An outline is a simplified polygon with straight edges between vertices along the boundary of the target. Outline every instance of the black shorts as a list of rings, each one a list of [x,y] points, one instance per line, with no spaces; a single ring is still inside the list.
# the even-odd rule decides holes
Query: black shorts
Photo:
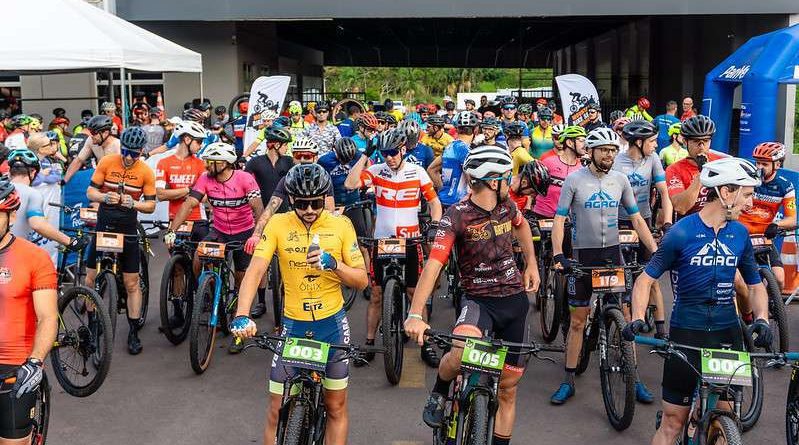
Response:
[[[213,228],[211,228],[208,234],[203,240],[206,241],[221,243],[226,243],[236,241],[242,242],[242,248],[233,251],[232,253],[235,271],[239,272],[244,271],[248,268],[252,257],[244,251],[243,244],[253,235],[254,227],[246,231],[231,235],[220,232]]]
[[[372,221],[372,209],[362,206],[357,206],[352,208],[351,208],[344,211],[344,216],[350,219],[354,228],[357,237],[370,237],[372,236],[370,228],[373,226]]]
[[[208,236],[210,228],[209,227],[209,222],[205,220],[200,220],[198,221],[194,221],[190,237],[190,241],[195,242],[203,241]]]
[[[125,236],[123,243],[123,251],[118,255],[120,269],[124,273],[138,273],[140,268],[140,247],[138,237],[132,236]],[[98,214],[98,220],[96,228],[97,231],[118,233],[128,235],[138,235],[136,224],[130,227],[129,223],[125,224],[120,224],[109,221],[104,221]],[[98,255],[96,249],[96,234],[89,246],[87,261],[87,268],[94,269],[96,266]]]
[[[778,267],[783,268],[784,266],[780,254],[774,246],[772,246],[772,247],[769,251],[769,259],[771,267]]]
[[[37,396],[36,391],[25,395],[18,399],[12,394],[11,389],[14,383],[7,383],[0,381],[0,438],[5,439],[20,439],[29,435],[32,429],[34,419],[36,414],[34,409],[36,404]],[[0,375],[6,375],[14,373],[17,366],[4,365],[0,365]]]
[[[526,293],[521,293],[506,297],[473,297],[465,295],[462,304],[462,308],[453,330],[454,334],[476,337],[482,337],[488,332],[495,338],[510,342],[521,343],[525,342],[527,331],[527,317],[529,302]],[[515,367],[520,373],[526,363],[526,356],[519,355],[517,349],[510,348],[506,360],[506,366]]]
[[[638,246],[636,250],[637,252],[636,258],[639,264],[648,263],[648,262],[652,254],[649,249],[645,247],[644,243],[639,240]],[[634,230],[631,220],[621,220],[621,218],[618,222],[618,228],[621,230]],[[651,217],[643,218],[646,222],[648,227],[651,227]]]
[[[582,266],[602,266],[607,264],[607,259],[611,260],[614,265],[624,265],[620,247],[617,245],[603,248],[579,249],[574,249],[574,259]],[[567,280],[567,293],[569,305],[573,307],[589,307],[593,290],[590,273],[578,278],[573,275],[568,275]],[[629,291],[631,287],[631,277],[626,277],[627,291],[625,297],[625,302],[629,301]]]
[[[418,278],[421,272],[424,261],[423,252],[420,244],[415,244],[406,246],[405,269],[405,285],[410,288],[414,288],[418,282]],[[371,259],[371,264],[370,273],[372,277],[372,283],[377,286],[381,286],[384,278],[383,273],[383,266],[390,260],[377,258],[377,248],[375,247],[370,251]]]
[[[664,362],[662,382],[662,399],[667,402],[682,406],[689,406],[697,384],[697,375],[681,358],[669,357]],[[695,330],[671,327],[669,331],[670,340],[679,343],[698,347],[719,348],[723,345],[731,345],[731,349],[740,351],[744,349],[742,334],[739,325],[716,331]],[[686,350],[680,350],[685,354],[689,361],[697,370],[701,370],[701,363],[698,351]]]

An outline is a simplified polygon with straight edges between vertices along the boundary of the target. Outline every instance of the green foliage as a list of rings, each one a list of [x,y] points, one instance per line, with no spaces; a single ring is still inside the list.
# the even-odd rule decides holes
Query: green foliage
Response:
[[[366,92],[366,100],[401,99],[407,103],[424,102],[439,102],[446,94],[455,97],[458,92],[491,92],[501,88],[510,88],[519,87],[519,79],[521,75],[523,88],[547,87],[552,85],[553,74],[551,69],[524,69],[464,68],[420,68],[350,67],[325,67],[326,92]]]

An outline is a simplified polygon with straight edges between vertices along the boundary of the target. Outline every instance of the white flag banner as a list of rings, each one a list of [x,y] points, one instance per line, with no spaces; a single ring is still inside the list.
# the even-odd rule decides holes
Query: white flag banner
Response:
[[[256,140],[259,127],[263,121],[261,116],[264,111],[270,109],[278,113],[282,110],[285,98],[290,82],[290,76],[263,76],[256,79],[253,84],[251,90],[246,128],[244,138],[244,145],[245,149]]]
[[[566,123],[570,125],[582,125],[588,121],[588,104],[593,102],[599,104],[599,96],[595,87],[591,81],[585,77],[578,74],[565,74],[555,78],[560,95],[562,104],[561,104]]]

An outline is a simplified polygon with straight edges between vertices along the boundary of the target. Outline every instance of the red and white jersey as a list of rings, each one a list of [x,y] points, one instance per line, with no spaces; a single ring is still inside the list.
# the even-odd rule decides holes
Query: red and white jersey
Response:
[[[418,207],[423,193],[426,200],[430,201],[437,198],[432,182],[427,173],[421,166],[408,162],[403,162],[401,169],[394,172],[387,164],[383,163],[370,166],[361,173],[362,187],[374,186],[377,208],[374,238],[401,237],[414,237],[420,235],[418,216]]]

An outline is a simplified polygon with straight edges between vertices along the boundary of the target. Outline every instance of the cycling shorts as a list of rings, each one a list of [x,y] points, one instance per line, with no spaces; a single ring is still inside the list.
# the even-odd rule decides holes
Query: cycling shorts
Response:
[[[350,219],[355,230],[357,237],[372,237],[371,228],[373,228],[372,217],[373,216],[372,209],[365,206],[356,206],[344,211],[344,216]]]
[[[31,432],[33,425],[33,420],[36,415],[35,408],[37,396],[36,391],[25,395],[18,399],[11,391],[13,383],[0,382],[0,439],[19,439],[27,437]],[[15,372],[18,366],[0,365],[0,375],[7,375]]]
[[[668,357],[664,362],[662,382],[662,399],[667,402],[682,406],[689,406],[696,387],[698,377],[688,364],[676,357]],[[688,329],[671,327],[669,333],[670,340],[679,343],[692,346],[712,348],[720,348],[724,345],[730,345],[731,349],[741,351],[744,347],[741,329],[738,325],[721,330],[713,331]],[[701,370],[699,351],[681,350],[686,356],[688,360],[697,370]]]
[[[202,240],[211,242],[224,243],[238,241],[242,242],[242,248],[232,251],[235,272],[245,272],[250,263],[252,257],[244,251],[243,246],[246,241],[253,235],[254,228],[235,234],[229,235],[218,231],[214,228],[211,228],[207,236]]]
[[[602,266],[606,265],[609,259],[614,265],[624,265],[621,253],[620,247],[617,245],[603,248],[596,248],[578,249],[574,250],[574,258],[580,265],[585,267],[592,266]],[[590,274],[586,274],[580,277],[576,277],[571,274],[567,276],[567,293],[569,305],[573,307],[589,307],[593,290],[591,276]],[[629,303],[630,299],[630,291],[632,284],[632,278],[628,276],[626,280],[627,290],[624,297],[624,303]]]
[[[423,252],[420,244],[406,246],[405,269],[405,285],[409,288],[415,288],[424,262]],[[372,283],[377,286],[382,286],[384,276],[383,271],[384,265],[390,262],[390,259],[377,259],[377,248],[376,246],[370,252],[371,256],[370,273],[372,277]]]
[[[123,251],[118,255],[118,259],[120,268],[123,273],[138,273],[140,268],[140,246],[138,237],[130,236],[125,236],[123,243]],[[120,224],[105,220],[98,215],[98,220],[96,228],[97,232],[109,232],[128,235],[137,235],[138,233],[136,225]],[[96,235],[94,235],[88,250],[87,267],[91,269],[95,268],[97,262],[98,254],[96,250]]]
[[[772,247],[769,251],[769,258],[771,267],[779,267],[783,269],[784,265],[781,259],[781,255],[778,253],[776,248],[772,246]]]
[[[190,238],[191,242],[197,242],[202,241],[208,236],[210,228],[209,222],[204,220],[200,220],[198,221],[194,221]]]
[[[652,253],[645,247],[644,243],[639,240],[638,246],[636,250],[637,254],[637,259],[638,263],[642,264],[647,263],[651,257]],[[619,219],[619,230],[634,230],[631,220],[623,220]],[[652,227],[651,224],[651,217],[644,218],[648,227]]]
[[[529,302],[525,292],[505,297],[472,297],[464,294],[461,310],[453,330],[453,334],[474,337],[483,337],[485,333],[489,333],[495,338],[510,342],[522,343],[526,341],[527,327],[527,317]],[[518,373],[522,373],[526,364],[526,356],[518,355],[518,349],[509,348],[505,364],[505,371]]]
[[[283,324],[280,336],[306,338],[307,333],[312,331],[314,340],[335,344],[350,344],[350,329],[345,309],[341,310],[330,317],[314,321],[300,321],[283,317]],[[326,390],[342,390],[347,388],[349,371],[348,359],[337,361],[345,352],[331,349],[328,358],[323,385]],[[285,381],[297,374],[297,368],[284,364],[279,355],[275,354],[272,359],[269,387],[269,393],[282,395]],[[282,342],[277,347],[278,351],[282,350]]]

